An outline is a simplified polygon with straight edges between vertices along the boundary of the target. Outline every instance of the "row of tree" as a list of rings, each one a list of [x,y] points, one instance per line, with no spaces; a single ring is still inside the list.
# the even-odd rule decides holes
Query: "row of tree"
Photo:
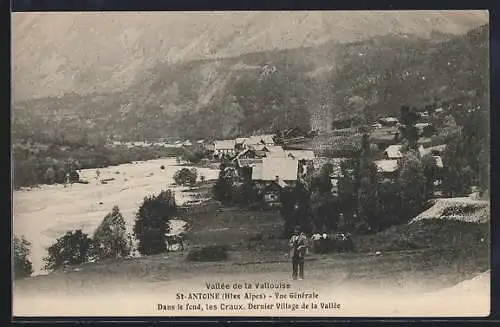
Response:
[[[118,207],[114,206],[110,213],[106,215],[91,237],[80,230],[69,231],[64,235],[58,238],[48,249],[48,254],[44,259],[44,269],[51,271],[67,265],[77,265],[91,261],[99,261],[129,256],[133,247],[133,237],[127,233],[125,221]],[[141,255],[150,255],[168,251],[166,235],[170,230],[169,221],[177,211],[174,194],[169,189],[157,195],[145,197],[136,215],[133,230],[133,235],[138,242],[137,249]],[[15,278],[29,277],[33,271],[32,264],[29,259],[30,249],[30,243],[22,237],[14,237],[13,242],[14,270]]]
[[[285,232],[290,233],[294,226],[299,225],[308,232],[323,232],[334,229],[341,229],[360,232],[375,232],[397,224],[405,223],[424,209],[428,200],[432,197],[434,189],[434,181],[439,173],[433,157],[419,157],[418,152],[409,150],[400,162],[394,179],[387,179],[378,173],[369,147],[368,136],[365,134],[362,148],[357,157],[351,158],[341,164],[341,176],[338,182],[338,190],[337,194],[332,193],[330,174],[332,167],[328,165],[323,166],[319,176],[314,177],[309,181],[299,181],[294,188],[284,189],[281,196],[282,202],[282,214],[285,220]]]

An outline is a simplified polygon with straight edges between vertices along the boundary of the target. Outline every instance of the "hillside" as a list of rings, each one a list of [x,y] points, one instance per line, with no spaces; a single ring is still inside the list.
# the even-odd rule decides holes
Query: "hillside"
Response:
[[[466,222],[481,223],[488,223],[490,219],[490,201],[475,199],[468,197],[462,198],[449,198],[437,199],[432,207],[420,214],[410,222],[413,223],[427,219],[440,219],[457,220]]]
[[[318,129],[327,129],[333,116],[356,109],[349,100],[354,97],[362,98],[362,105],[375,113],[391,113],[397,111],[402,103],[425,103],[437,98],[452,98],[472,92],[486,93],[487,88],[488,54],[487,27],[463,36],[453,36],[486,22],[482,14],[460,15],[407,12],[395,14],[383,13],[338,13],[293,13],[277,16],[271,13],[198,16],[195,24],[188,16],[171,16],[172,20],[144,14],[132,14],[109,20],[106,36],[100,34],[99,22],[110,16],[66,14],[63,18],[55,15],[21,14],[13,17],[13,58],[14,136],[22,138],[42,132],[57,138],[57,133],[74,136],[88,133],[94,136],[136,139],[175,136],[194,138],[227,137],[254,132],[259,129],[269,130],[303,124]],[[173,26],[186,26],[186,31],[170,34]],[[290,37],[283,31],[291,25],[297,33]],[[76,31],[90,27],[83,37]],[[48,17],[63,24],[56,28]],[[269,24],[278,22],[277,28],[271,31]],[[37,26],[36,34],[27,32]],[[83,44],[90,49],[81,52]],[[41,45],[36,52],[32,46]],[[127,29],[123,24],[135,27]]]

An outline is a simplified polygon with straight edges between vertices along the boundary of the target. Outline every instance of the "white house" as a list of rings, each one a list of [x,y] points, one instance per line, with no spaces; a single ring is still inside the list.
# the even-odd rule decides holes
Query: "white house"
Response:
[[[394,179],[396,176],[397,171],[398,167],[398,160],[379,160],[374,162],[377,168],[377,171],[383,176],[388,179]]]
[[[274,181],[278,178],[286,182],[289,181],[296,181],[298,172],[298,160],[290,158],[278,158],[266,157],[262,159],[262,163],[258,163],[253,167],[252,172],[252,180],[263,181]]]
[[[402,149],[402,145],[391,145],[384,150],[384,156],[387,158],[385,159],[393,160],[400,159],[404,156],[403,155],[401,151]]]
[[[219,158],[224,155],[229,155],[231,156],[236,154],[235,144],[235,140],[218,140],[214,142],[214,156],[219,157]]]
[[[378,119],[379,123],[380,123],[385,126],[394,126],[399,123],[399,120],[397,118],[393,117],[383,117]]]

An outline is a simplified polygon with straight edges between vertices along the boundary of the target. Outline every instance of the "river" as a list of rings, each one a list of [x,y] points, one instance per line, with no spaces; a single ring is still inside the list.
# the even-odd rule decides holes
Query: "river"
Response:
[[[33,275],[47,274],[43,269],[43,259],[47,254],[47,248],[68,230],[80,229],[91,236],[106,214],[110,212],[113,206],[118,205],[126,221],[127,229],[131,233],[135,214],[146,195],[157,194],[164,189],[170,189],[174,191],[177,204],[180,205],[192,199],[192,195],[181,191],[186,188],[173,185],[173,176],[176,171],[184,167],[177,164],[175,159],[166,158],[113,166],[105,168],[79,170],[80,178],[89,182],[89,184],[53,185],[42,185],[38,187],[21,189],[13,192],[13,233],[17,236],[23,236],[32,244],[30,257],[34,270]],[[197,168],[198,176],[203,175],[206,180],[216,179],[218,175],[218,170],[206,168]],[[174,230],[183,221],[174,221]],[[100,180],[108,180],[104,185]],[[166,169],[159,169],[163,165]]]

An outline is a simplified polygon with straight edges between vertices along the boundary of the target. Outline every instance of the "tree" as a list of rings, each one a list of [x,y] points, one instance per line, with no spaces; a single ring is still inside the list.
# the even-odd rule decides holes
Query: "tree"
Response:
[[[377,173],[377,169],[373,161],[368,134],[363,134],[358,162],[358,171],[357,208],[358,218],[360,219],[359,223],[367,224],[375,219],[374,214],[376,206]]]
[[[29,277],[33,272],[32,264],[29,259],[31,243],[27,241],[24,237],[19,238],[14,236],[12,245],[13,253],[13,267],[14,269],[13,274],[15,279]]]
[[[404,155],[399,166],[399,171],[398,182],[401,187],[400,193],[401,203],[401,215],[406,219],[410,219],[414,217],[423,210],[427,202],[426,181],[421,163],[417,155],[414,151],[410,151]]]
[[[283,189],[280,196],[281,204],[281,213],[285,221],[285,234],[287,235],[292,231],[295,226],[299,226],[307,233],[311,232],[312,228],[312,220],[311,195],[309,189],[305,183],[298,181],[293,189],[288,187]]]
[[[440,132],[439,134],[444,136],[444,137],[448,139],[456,135],[460,129],[456,122],[455,118],[451,115],[448,115],[442,119],[442,122],[440,128],[438,128]]]
[[[288,236],[293,230],[296,223],[294,214],[295,208],[295,202],[296,202],[294,194],[294,189],[290,187],[286,187],[281,190],[280,195],[280,199],[281,203],[280,212],[285,222],[284,227],[284,235],[288,237]]]
[[[337,227],[338,223],[338,215],[336,203],[335,198],[330,192],[326,193],[322,193],[320,190],[312,191],[310,203],[312,212],[312,219],[313,229],[317,232],[323,232]]]
[[[421,159],[423,174],[425,178],[426,197],[429,198],[433,197],[434,193],[434,182],[439,179],[439,169],[437,165],[436,160],[432,155],[424,155]]]
[[[54,184],[55,180],[55,171],[52,167],[48,167],[46,171],[44,177],[45,182],[47,182],[49,184]]]
[[[80,181],[80,177],[77,171],[73,170],[71,171],[70,171],[68,175],[68,179],[69,183],[78,183]]]
[[[419,135],[418,130],[415,125],[417,123],[419,115],[415,108],[411,108],[407,106],[401,106],[400,117],[402,125],[403,123],[402,129],[403,137],[407,140],[408,144],[408,148],[413,149],[417,149],[417,143]]]
[[[390,181],[384,181],[379,183],[376,194],[376,207],[374,215],[371,216],[372,220],[368,221],[374,232],[380,231],[393,225],[397,225],[405,222],[406,219],[401,214],[401,197],[400,199],[401,186],[399,183]]]
[[[168,190],[162,192],[156,196],[145,197],[136,215],[134,230],[134,235],[139,242],[138,247],[139,252],[144,255],[149,255],[161,253],[167,250],[166,243],[166,238],[165,234],[169,232],[169,221],[176,212],[177,208],[173,192]]]
[[[422,136],[425,137],[429,138],[436,134],[436,130],[434,126],[432,125],[428,125],[424,127],[422,132]]]
[[[231,203],[233,199],[233,183],[232,174],[230,173],[231,169],[224,164],[220,164],[220,170],[218,179],[214,185],[213,190],[214,198],[220,201],[225,204]]]
[[[465,118],[461,120],[463,124],[462,128],[456,127],[460,132],[456,133],[449,137],[449,141],[445,151],[442,156],[444,167],[442,188],[448,196],[458,196],[467,195],[470,191],[471,186],[479,186],[483,190],[488,190],[489,186],[489,165],[490,161],[489,155],[490,149],[489,112],[484,109],[474,109],[467,113]]]
[[[119,210],[119,206],[114,206],[111,212],[106,215],[101,223],[94,232],[93,239],[97,256],[101,259],[112,259],[120,257],[127,257],[130,253],[130,249],[128,244],[125,221]]]
[[[59,168],[58,168],[55,174],[55,182],[59,184],[63,184],[66,183],[67,179],[66,178],[66,172],[63,167]]]
[[[174,175],[174,180],[177,185],[192,185],[196,183],[197,175],[197,171],[195,168],[191,169],[186,168],[182,168],[182,169],[177,171]]]
[[[205,152],[199,147],[192,150],[186,149],[184,149],[184,151],[182,155],[182,159],[187,162],[189,162],[195,164],[199,163],[205,156]]]
[[[401,107],[400,112],[400,119],[402,124],[406,126],[414,126],[417,122],[419,116],[415,108],[405,105]]]
[[[479,174],[478,179],[479,179],[478,183],[481,193],[489,194],[490,184],[490,152],[488,148],[486,143],[480,151],[478,156],[478,160],[481,164],[479,168]]]
[[[257,202],[259,199],[258,193],[252,181],[246,181],[240,185],[236,190],[234,197],[234,202],[238,205],[243,207],[251,205]]]
[[[464,154],[466,145],[460,139],[456,138],[449,142],[443,155],[443,163],[444,165],[442,187],[445,195],[451,197],[468,195],[473,178],[473,171]]]
[[[342,212],[346,220],[346,224],[350,225],[352,222],[352,218],[357,210],[357,182],[356,184],[357,176],[357,162],[354,158],[341,163],[341,176],[338,182],[338,205]]]
[[[92,255],[94,250],[92,240],[84,233],[79,229],[74,231],[69,231],[63,236],[57,239],[55,243],[48,248],[48,256],[44,258],[45,264],[44,269],[50,271],[54,270],[64,265],[76,265],[88,262]]]

